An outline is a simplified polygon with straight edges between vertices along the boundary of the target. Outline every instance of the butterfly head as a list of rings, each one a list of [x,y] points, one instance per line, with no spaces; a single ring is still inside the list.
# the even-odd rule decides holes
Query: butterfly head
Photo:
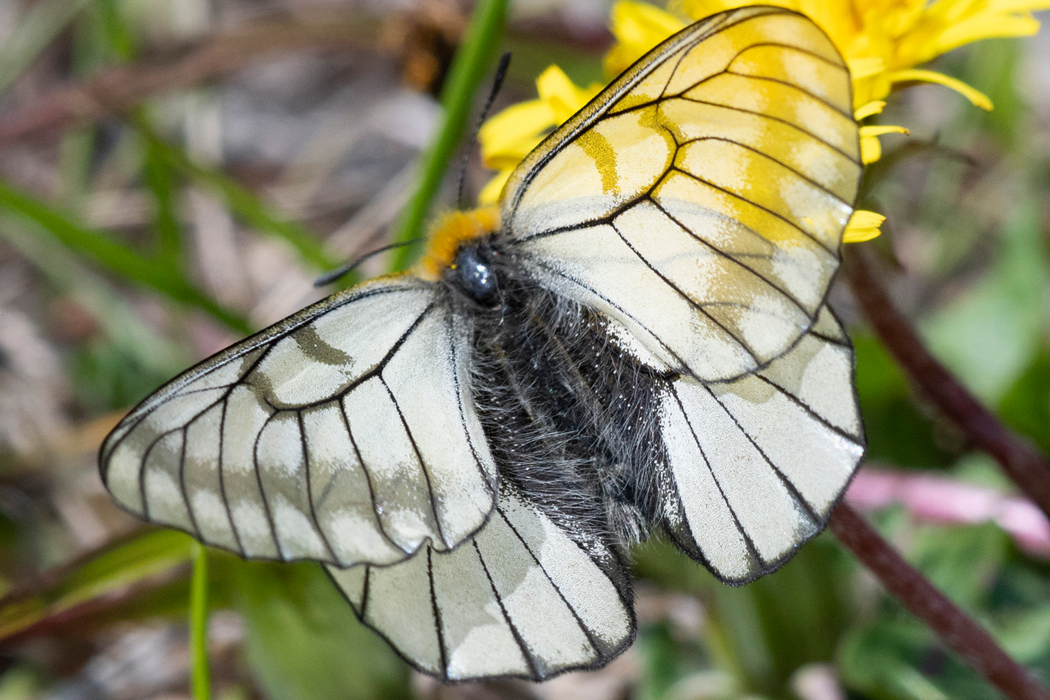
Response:
[[[483,306],[491,306],[498,300],[498,289],[497,278],[485,253],[483,240],[500,229],[500,217],[498,207],[490,207],[473,210],[449,212],[438,219],[432,230],[424,256],[413,272],[418,276],[431,281],[446,279],[471,299]]]
[[[482,307],[494,308],[499,304],[500,296],[499,281],[491,260],[491,251],[483,244],[468,243],[460,247],[446,275],[449,282],[470,299]]]

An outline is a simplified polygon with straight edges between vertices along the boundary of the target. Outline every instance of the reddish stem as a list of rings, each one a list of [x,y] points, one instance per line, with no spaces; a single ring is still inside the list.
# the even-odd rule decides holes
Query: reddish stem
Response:
[[[1026,439],[1005,426],[997,416],[983,406],[926,348],[909,320],[894,307],[885,289],[874,273],[870,255],[864,247],[851,247],[844,259],[844,271],[854,293],[872,327],[888,351],[892,354],[918,390],[965,433],[974,447],[992,456],[1017,485],[1050,517],[1050,462]]]
[[[1029,671],[1014,661],[1000,648],[992,637],[927,580],[921,573],[912,567],[855,511],[842,502],[832,513],[829,524],[836,537],[858,557],[899,601],[938,635],[946,646],[960,655],[967,663],[1011,700],[1050,700],[1050,693],[1033,679]]]

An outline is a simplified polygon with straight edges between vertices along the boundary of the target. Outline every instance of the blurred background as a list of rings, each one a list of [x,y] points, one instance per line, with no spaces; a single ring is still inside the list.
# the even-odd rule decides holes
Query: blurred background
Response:
[[[417,161],[438,121],[436,97],[469,17],[470,3],[448,0],[0,0],[0,595],[0,700],[190,698],[187,623],[190,540],[176,533],[144,528],[113,507],[96,474],[95,453],[101,439],[129,407],[186,366],[322,297],[311,281],[340,262],[383,245],[411,192]],[[388,698],[557,698],[673,700],[740,698],[975,700],[1000,697],[890,597],[827,533],[776,574],[744,588],[728,589],[667,544],[654,540],[633,552],[640,631],[636,645],[606,669],[534,685],[505,682],[444,688],[411,673],[381,640],[360,625],[317,566],[250,564],[217,552],[211,556],[211,655],[215,697],[222,700]],[[913,319],[936,354],[1011,425],[1050,452],[1050,326],[1047,252],[1050,210],[1050,35],[1023,40],[988,40],[944,56],[937,67],[990,95],[997,108],[986,114],[940,86],[915,87],[896,95],[883,121],[911,126],[912,135],[886,137],[884,158],[869,169],[861,205],[887,215],[883,236],[872,243],[896,303]],[[867,328],[844,284],[831,296],[857,346],[857,380],[871,450],[849,497],[917,567],[993,633],[1009,653],[1050,683],[1050,523],[965,438],[911,391],[903,375]],[[601,55],[611,42],[606,0],[515,0],[503,43],[514,59],[496,108],[535,96],[534,78],[554,61],[580,85],[602,80]],[[475,194],[488,178],[473,148],[466,150],[466,191]],[[454,207],[458,165],[449,175],[441,207]],[[389,263],[380,256],[364,265],[365,276],[381,273]]]

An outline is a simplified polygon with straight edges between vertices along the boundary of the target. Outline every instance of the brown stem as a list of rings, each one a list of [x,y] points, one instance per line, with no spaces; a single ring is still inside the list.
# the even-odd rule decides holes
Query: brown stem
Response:
[[[19,141],[63,129],[73,125],[123,111],[150,96],[203,83],[221,74],[237,70],[268,56],[304,49],[337,50],[375,45],[374,34],[359,20],[330,18],[324,21],[290,21],[279,24],[269,22],[210,38],[178,59],[149,65],[139,64],[110,68],[94,77],[48,92],[26,104],[0,114],[0,149]]]
[[[1025,438],[1012,431],[978,401],[926,348],[909,320],[895,308],[874,272],[869,252],[862,246],[852,246],[844,259],[844,269],[849,283],[869,322],[885,347],[895,358],[917,389],[964,432],[974,446],[992,456],[1019,487],[1050,517],[1050,462]]]
[[[829,524],[836,537],[860,559],[901,603],[938,635],[946,646],[960,655],[967,663],[1011,700],[1050,700],[1050,692],[1035,681],[1028,670],[1014,661],[1001,649],[990,635],[929,582],[921,573],[912,567],[855,511],[845,503],[840,503],[832,513]]]

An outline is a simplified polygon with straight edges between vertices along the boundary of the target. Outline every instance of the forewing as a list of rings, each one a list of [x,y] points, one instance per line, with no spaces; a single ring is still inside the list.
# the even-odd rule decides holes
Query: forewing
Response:
[[[504,492],[491,519],[470,543],[445,554],[427,547],[408,561],[389,567],[364,566],[343,570],[328,566],[329,574],[346,595],[360,619],[384,637],[415,668],[448,681],[510,676],[541,680],[567,670],[600,667],[623,651],[634,637],[634,618],[622,563],[607,549],[591,540],[587,545],[576,541],[529,502]]]
[[[495,467],[469,394],[470,322],[452,313],[443,288],[406,276],[370,282],[317,304],[204,362],[160,389],[125,417],[103,444],[99,457],[103,482],[122,506],[147,520],[185,530],[203,541],[247,556],[287,560],[309,558],[344,566],[363,562],[386,564],[406,559],[428,541],[437,552],[456,547],[482,525],[495,504]]]
[[[684,377],[673,382],[664,397],[661,424],[673,486],[665,494],[666,527],[679,546],[706,564],[722,581],[743,583],[775,569],[793,553],[795,548],[822,530],[831,510],[855,471],[864,451],[863,432],[854,388],[852,347],[832,313],[823,307],[813,328],[788,352],[758,372],[730,382],[704,384]]]
[[[852,115],[850,74],[829,39],[807,18],[780,8],[754,7],[718,14],[675,35],[636,64],[542,144],[515,170],[503,199],[504,238],[542,285],[608,315],[614,334],[646,361],[706,381],[734,379],[769,362],[790,347],[811,325],[837,267],[841,237],[852,210],[861,172],[857,125]]]

